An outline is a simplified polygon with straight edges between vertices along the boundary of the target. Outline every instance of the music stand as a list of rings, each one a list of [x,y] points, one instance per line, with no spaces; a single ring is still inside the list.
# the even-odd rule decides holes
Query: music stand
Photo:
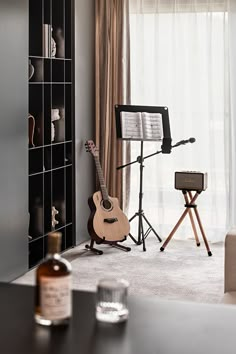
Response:
[[[140,156],[137,157],[137,160],[116,168],[119,169],[126,167],[137,162],[140,164],[139,192],[139,206],[138,211],[129,219],[129,223],[137,217],[138,217],[138,239],[136,240],[130,232],[129,235],[134,242],[138,245],[143,244],[143,251],[146,251],[145,240],[148,235],[152,231],[160,242],[162,241],[160,237],[154,229],[144,214],[144,211],[142,207],[143,189],[143,172],[144,164],[143,166],[144,159],[152,156],[158,153],[171,153],[171,138],[169,120],[168,108],[163,106],[162,107],[150,106],[117,105],[116,104],[115,110],[117,134],[117,138],[130,141],[140,141],[141,145],[140,150]],[[161,150],[144,158],[143,153],[143,145],[144,141],[162,141]],[[148,224],[148,229],[144,233],[143,220]]]

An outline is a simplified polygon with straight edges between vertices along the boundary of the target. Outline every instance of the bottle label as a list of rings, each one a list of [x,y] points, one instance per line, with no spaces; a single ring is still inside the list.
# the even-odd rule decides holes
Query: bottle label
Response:
[[[67,276],[55,277],[50,277],[42,276],[40,280],[40,289],[41,287],[40,295],[41,313],[44,318],[50,320],[58,320],[67,318],[71,316],[72,308],[71,280],[71,275]]]

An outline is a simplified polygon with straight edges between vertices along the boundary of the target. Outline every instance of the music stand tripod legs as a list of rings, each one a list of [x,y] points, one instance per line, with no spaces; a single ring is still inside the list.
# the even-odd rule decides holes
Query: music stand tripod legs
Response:
[[[137,160],[140,165],[139,196],[139,208],[137,212],[129,219],[129,223],[130,222],[136,218],[134,217],[138,217],[138,237],[137,241],[130,232],[129,235],[134,242],[138,245],[143,244],[143,251],[147,251],[146,250],[145,240],[151,231],[153,231],[153,232],[160,242],[162,241],[161,239],[148,220],[145,216],[142,208],[143,190],[143,167],[144,169],[143,160],[144,162],[143,153],[143,141],[141,141],[141,151],[140,156],[137,157]],[[143,220],[147,223],[148,227],[149,228],[145,231],[144,232]]]
[[[199,238],[198,237],[196,228],[193,217],[192,210],[190,209],[193,209],[203,238],[208,255],[208,256],[212,256],[212,252],[210,250],[206,236],[203,228],[197,208],[197,204],[194,204],[201,191],[196,191],[195,195],[193,196],[191,191],[182,190],[183,195],[185,200],[185,210],[182,214],[175,226],[169,235],[160,249],[160,251],[164,251],[164,250],[168,244],[187,214],[189,214],[190,220],[193,230],[197,246],[200,246]]]

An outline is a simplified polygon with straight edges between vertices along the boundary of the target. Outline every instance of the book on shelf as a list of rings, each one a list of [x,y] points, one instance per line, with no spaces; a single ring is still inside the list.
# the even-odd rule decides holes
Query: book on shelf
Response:
[[[132,140],[161,140],[163,137],[162,114],[158,113],[140,112],[130,112],[122,111],[120,115],[121,123],[121,133],[123,139]]]

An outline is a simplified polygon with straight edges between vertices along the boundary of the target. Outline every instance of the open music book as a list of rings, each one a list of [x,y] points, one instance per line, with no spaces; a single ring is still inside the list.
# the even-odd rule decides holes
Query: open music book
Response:
[[[131,112],[121,111],[121,131],[123,139],[132,140],[161,140],[163,137],[162,118],[162,114],[158,113],[138,112]]]

